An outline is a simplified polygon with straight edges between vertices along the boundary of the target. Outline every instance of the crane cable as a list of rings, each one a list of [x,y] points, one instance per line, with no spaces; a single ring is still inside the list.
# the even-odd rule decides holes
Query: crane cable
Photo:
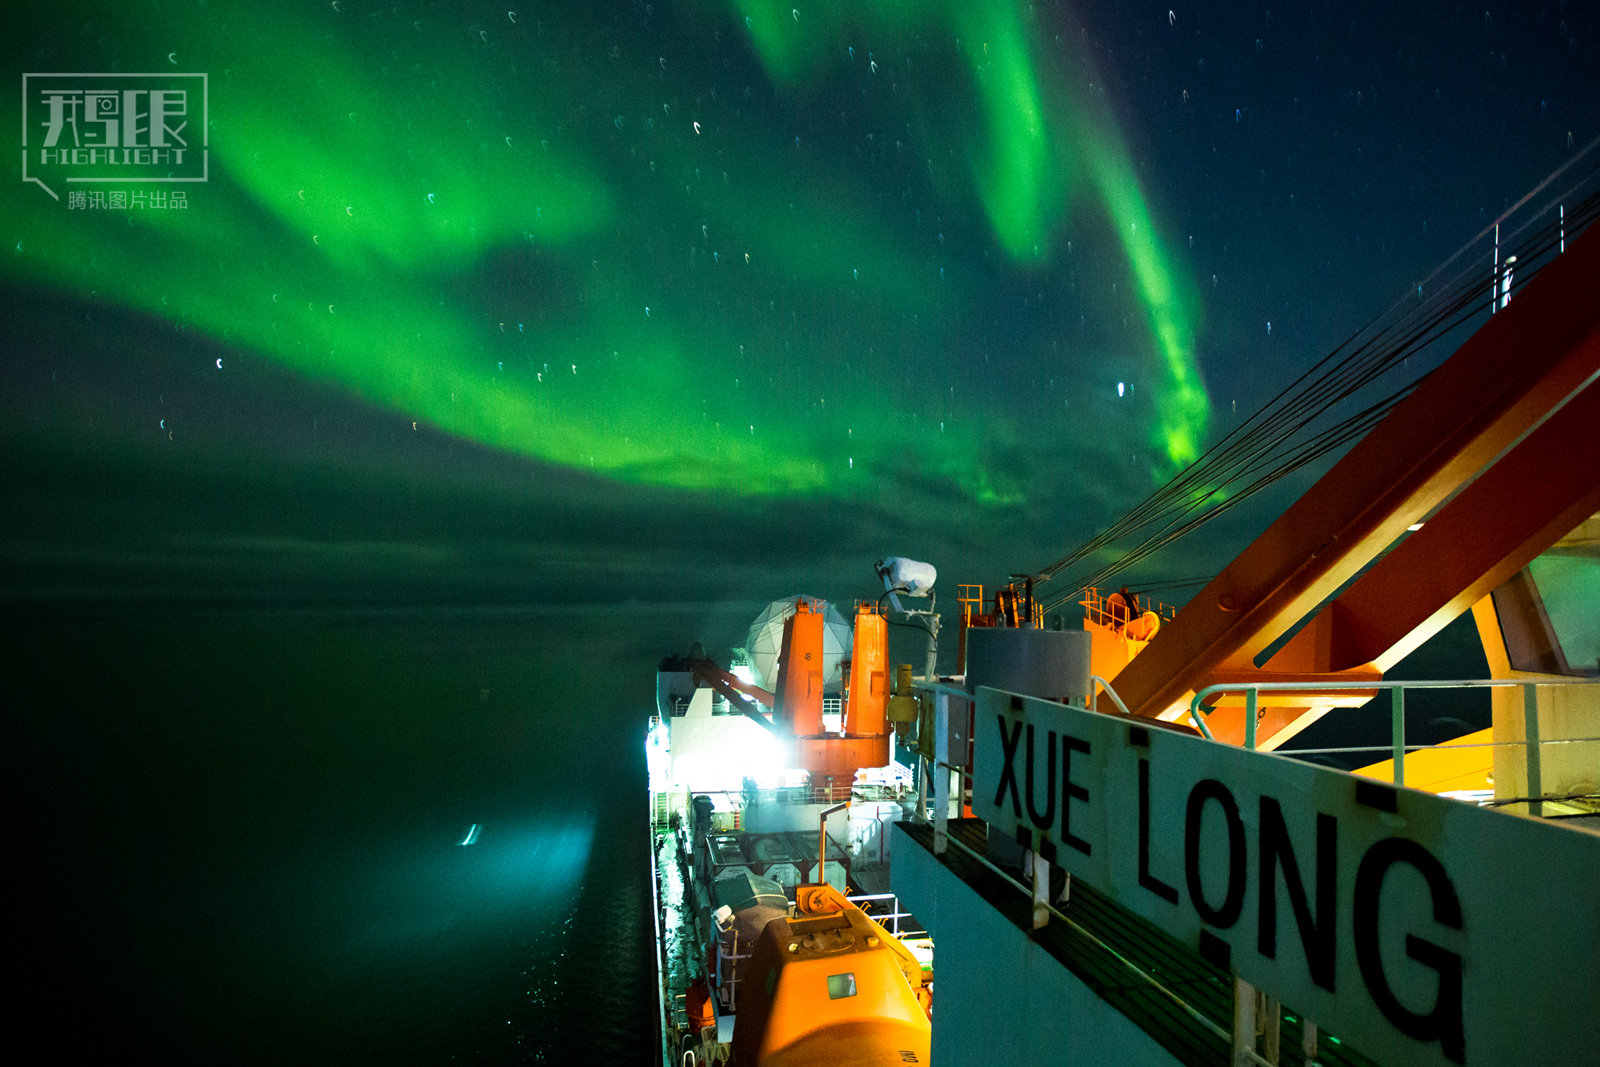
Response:
[[[1482,253],[1468,260],[1470,250],[1600,145],[1599,136],[1431,272],[1415,289],[1341,343],[1180,473],[1078,549],[1038,570],[1034,582],[1042,583],[1137,532],[1149,530],[1141,542],[1112,561],[1078,577],[1041,603],[1047,611],[1075,597],[1080,588],[1098,585],[1228,511],[1253,494],[1362,437],[1415,388],[1431,369],[1358,411],[1305,436],[1317,418],[1459,329],[1482,312]],[[1529,219],[1504,236],[1507,244],[1520,249],[1526,263],[1544,263],[1600,214],[1600,193],[1586,191],[1569,214],[1563,206],[1558,222],[1549,219],[1550,208],[1578,194],[1599,172],[1591,170],[1564,188]],[[1537,271],[1524,266],[1511,288],[1521,288]],[[1497,243],[1495,291],[1500,287]],[[1491,304],[1502,298],[1492,291]]]

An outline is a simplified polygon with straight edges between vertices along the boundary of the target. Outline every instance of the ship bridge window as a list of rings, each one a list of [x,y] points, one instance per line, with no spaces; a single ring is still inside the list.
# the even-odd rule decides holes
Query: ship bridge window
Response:
[[[1600,517],[1592,519],[1537,558],[1493,593],[1511,666],[1516,670],[1560,675],[1593,677],[1600,674],[1600,616],[1593,607],[1600,599],[1600,547],[1591,531],[1600,526]]]
[[[1545,553],[1531,562],[1529,569],[1537,586],[1558,645],[1570,674],[1593,676],[1600,673],[1600,612],[1596,612],[1595,605],[1600,603],[1600,553],[1594,545],[1580,549],[1558,550]]]
[[[829,998],[834,1000],[857,996],[856,976],[853,972],[827,976],[827,981]]]

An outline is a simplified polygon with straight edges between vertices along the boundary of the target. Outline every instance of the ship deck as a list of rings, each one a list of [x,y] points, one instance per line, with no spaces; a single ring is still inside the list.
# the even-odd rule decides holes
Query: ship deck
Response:
[[[1221,1034],[1230,1032],[1233,1022],[1233,978],[1166,933],[1087,886],[1074,881],[1067,902],[1058,907],[1071,921],[1054,920],[1031,934],[1035,941],[1090,989],[1133,1022],[1182,1063],[1198,1066],[1229,1062],[1232,1046]],[[963,848],[953,848],[934,858],[1024,932],[1032,927],[1032,901]],[[1322,1067],[1370,1067],[1373,1062],[1326,1033],[1321,1033],[1314,1062],[1302,1054],[1303,1025],[1299,1016],[1286,1004],[1282,1018],[1280,1064],[1301,1067],[1311,1061]],[[950,837],[980,856],[986,852],[987,824],[978,818],[949,821]],[[905,821],[898,824],[913,842],[933,854],[933,826]]]

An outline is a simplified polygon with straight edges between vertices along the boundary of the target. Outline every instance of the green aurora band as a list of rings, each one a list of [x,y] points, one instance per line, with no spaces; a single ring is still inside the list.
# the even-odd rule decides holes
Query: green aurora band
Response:
[[[1008,445],[1004,400],[949,385],[965,373],[956,343],[966,282],[872,203],[884,200],[864,171],[832,166],[806,143],[749,117],[755,105],[709,89],[688,58],[606,46],[606,36],[502,11],[466,26],[354,3],[292,11],[218,1],[203,24],[162,4],[136,15],[108,4],[102,28],[118,45],[98,69],[206,71],[209,75],[211,177],[187,211],[87,212],[48,202],[36,186],[9,183],[6,208],[16,243],[3,268],[13,279],[106,300],[272,360],[425,427],[628,482],[749,494],[870,495],[898,468],[952,484],[975,503],[1020,504],[1023,491],[990,456]],[[1088,195],[1120,239],[1160,362],[1152,442],[1171,469],[1195,458],[1204,439],[1209,407],[1193,353],[1197,301],[1161,241],[1108,108],[1090,91],[1086,56],[1068,70],[1019,5],[1002,1],[853,4],[848,14],[730,0],[731,13],[703,11],[727,39],[743,34],[784,100],[866,80],[879,95],[866,103],[905,135],[909,171],[944,197],[979,204],[995,243],[1021,271],[1040,270],[1064,244],[1074,186]],[[890,72],[865,74],[848,41],[909,36],[959,57],[967,72],[932,100],[884,89]],[[971,122],[941,122],[952,109]]]

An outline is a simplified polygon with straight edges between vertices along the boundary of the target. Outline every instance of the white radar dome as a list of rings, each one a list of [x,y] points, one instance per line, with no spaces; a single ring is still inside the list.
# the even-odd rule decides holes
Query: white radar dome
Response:
[[[804,599],[813,609],[826,603],[813,596],[797,595],[774,601],[757,616],[748,633],[746,646],[758,684],[771,691],[777,685],[777,661],[781,647],[785,620],[794,614],[797,602]],[[852,639],[850,625],[831,604],[826,604],[824,614],[823,655],[823,682],[825,686],[836,684],[839,679],[839,663],[850,654]]]

